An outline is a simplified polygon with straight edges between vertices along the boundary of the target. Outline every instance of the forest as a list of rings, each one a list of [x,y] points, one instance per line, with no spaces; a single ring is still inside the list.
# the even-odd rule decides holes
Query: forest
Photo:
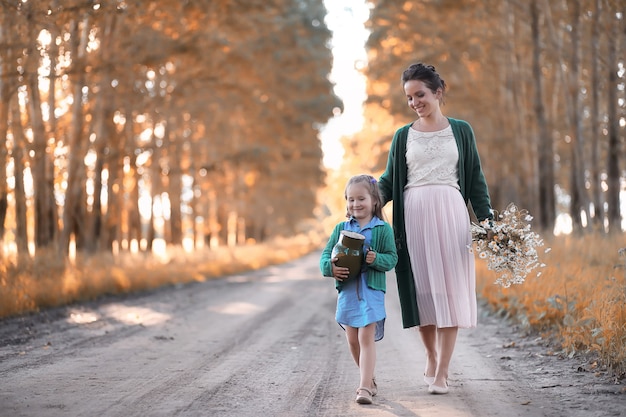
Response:
[[[51,248],[66,257],[70,247],[85,253],[120,250],[150,251],[156,238],[176,247],[188,240],[193,248],[244,244],[297,233],[314,215],[327,174],[318,137],[320,127],[343,108],[328,77],[333,61],[329,45],[332,34],[326,25],[323,0],[211,0],[185,1],[3,0],[0,35],[0,135],[7,138],[0,150],[0,231],[6,251],[33,256],[40,248]],[[367,45],[365,122],[360,132],[343,140],[346,151],[342,172],[381,172],[394,129],[411,119],[398,81],[401,70],[416,60],[434,64],[450,86],[445,112],[469,121],[475,129],[495,208],[513,201],[535,213],[540,228],[551,231],[560,213],[570,215],[573,232],[621,232],[620,193],[623,188],[623,139],[626,120],[624,84],[626,31],[624,0],[505,0],[421,1],[375,0],[367,3],[370,9]]]
[[[0,52],[0,135],[7,138],[1,151],[0,232],[6,245],[14,242],[17,254],[35,254],[42,248],[53,248],[65,257],[71,247],[85,253],[128,249],[134,241],[142,251],[150,251],[156,237],[172,245],[181,245],[186,237],[205,246],[244,244],[249,238],[259,242],[271,236],[292,233],[300,219],[308,217],[316,203],[316,189],[323,185],[322,153],[316,131],[341,105],[327,77],[333,59],[327,45],[331,34],[324,24],[325,10],[321,1],[149,1],[141,2],[80,0],[76,1],[2,1]],[[286,187],[296,178],[297,186]]]

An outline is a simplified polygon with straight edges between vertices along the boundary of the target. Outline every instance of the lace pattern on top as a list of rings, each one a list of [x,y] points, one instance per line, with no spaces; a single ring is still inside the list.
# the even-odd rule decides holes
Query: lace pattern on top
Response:
[[[407,188],[416,186],[431,185],[449,185],[459,189],[458,180],[458,151],[455,139],[450,126],[442,130],[434,132],[423,132],[410,128],[408,134],[406,155],[408,170]]]

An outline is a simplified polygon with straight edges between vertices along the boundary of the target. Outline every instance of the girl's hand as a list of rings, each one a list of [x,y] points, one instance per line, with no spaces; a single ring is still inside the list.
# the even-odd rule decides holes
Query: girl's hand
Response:
[[[341,281],[342,281],[349,278],[349,268],[336,266],[335,261],[336,263],[337,259],[336,257],[332,259],[331,260],[332,270],[333,276],[336,280]]]
[[[366,255],[365,261],[368,265],[374,263],[377,253],[371,250],[369,250]]]

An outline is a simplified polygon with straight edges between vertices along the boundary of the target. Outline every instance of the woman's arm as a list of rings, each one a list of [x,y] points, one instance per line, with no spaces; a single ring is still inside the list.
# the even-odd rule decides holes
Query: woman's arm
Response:
[[[395,168],[396,158],[396,145],[398,136],[398,130],[394,135],[390,147],[387,160],[386,168],[384,172],[379,179],[378,185],[381,193],[383,202],[383,206],[388,202],[392,200],[392,189],[393,185]]]
[[[469,187],[467,196],[470,202],[478,220],[492,219],[493,217],[490,199],[487,182],[483,172],[474,132],[468,123],[465,132],[468,139],[465,164],[466,174],[471,180]]]

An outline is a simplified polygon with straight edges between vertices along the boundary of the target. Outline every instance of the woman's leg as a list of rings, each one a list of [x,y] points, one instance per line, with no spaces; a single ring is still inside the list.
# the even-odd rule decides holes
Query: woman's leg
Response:
[[[420,326],[419,330],[422,341],[425,348],[426,359],[427,361],[424,376],[434,378],[436,374],[438,364],[437,347],[437,328],[433,325],[426,326]]]
[[[376,323],[372,323],[365,327],[358,329],[358,338],[360,349],[359,365],[360,371],[360,387],[364,387],[370,389],[372,388],[372,382],[374,374],[375,364],[376,359],[375,336]]]
[[[447,383],[449,367],[456,341],[458,331],[458,327],[449,327],[445,328],[441,328],[437,329],[437,337],[438,341],[439,355],[435,377],[435,380],[433,384],[439,387],[447,387]]]
[[[360,355],[359,336],[359,330],[360,329],[348,326],[345,326],[346,336],[349,347],[350,352],[358,368],[359,366]]]

